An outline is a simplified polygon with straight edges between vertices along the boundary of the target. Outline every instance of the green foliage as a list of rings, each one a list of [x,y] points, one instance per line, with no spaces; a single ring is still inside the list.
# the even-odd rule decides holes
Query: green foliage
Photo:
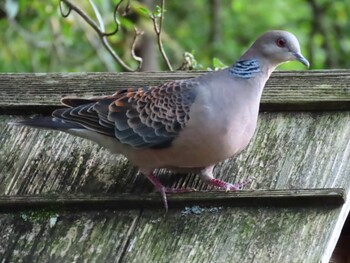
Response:
[[[152,12],[148,9],[147,8],[142,6],[141,8],[140,6],[137,10],[142,14],[147,17],[148,15],[148,17],[152,15]]]
[[[214,70],[217,70],[222,69],[227,67],[227,65],[225,64],[219,59],[215,57],[213,59],[213,64]]]
[[[244,0],[222,0],[219,15],[219,41],[210,38],[212,24],[210,17],[211,10],[210,1],[192,0],[190,1],[166,1],[166,9],[164,22],[163,43],[175,69],[183,62],[183,53],[194,50],[196,55],[194,68],[219,68],[233,63],[260,33],[273,29],[283,29],[295,33],[300,40],[304,55],[311,60],[312,68],[350,68],[348,56],[350,52],[350,17],[350,1],[314,0],[307,1],[299,0],[276,0],[266,1]],[[58,1],[46,1],[6,0],[0,3],[0,29],[2,33],[0,37],[0,72],[45,72],[56,71],[60,72],[81,71],[118,71],[122,70],[103,47],[96,33],[81,19],[75,13],[63,18],[59,12]],[[159,17],[162,11],[160,5],[149,8],[136,1],[131,1],[131,10],[140,17],[131,16],[119,17],[121,29],[110,41],[111,45],[122,58],[132,66],[138,65],[131,57],[130,50],[133,37],[134,26],[150,25],[149,16]],[[100,25],[104,23],[107,33],[115,29],[113,13],[116,2],[99,0],[93,1],[102,16],[97,20],[89,1],[74,1],[78,5]],[[287,63],[281,69],[304,69],[297,63]]]
[[[162,11],[161,7],[157,5],[156,5],[154,13],[153,11],[153,16],[159,18],[161,17]]]

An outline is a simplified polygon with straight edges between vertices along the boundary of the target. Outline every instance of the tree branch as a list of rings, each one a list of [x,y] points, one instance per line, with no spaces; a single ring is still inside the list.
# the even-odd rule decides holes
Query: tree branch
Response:
[[[143,61],[141,57],[137,56],[135,53],[135,51],[137,40],[139,37],[139,36],[143,35],[144,32],[139,30],[135,27],[134,28],[135,32],[132,46],[131,50],[131,54],[134,60],[138,61],[139,63],[137,70],[139,70],[142,66]]]
[[[166,64],[170,71],[173,71],[173,69],[165,52],[162,41],[161,36],[163,25],[164,16],[165,6],[165,0],[161,0],[160,14],[159,15],[152,14],[150,17],[153,22],[154,29],[157,36],[157,41],[160,52]],[[159,23],[158,25],[157,17],[159,17]]]
[[[102,43],[106,49],[111,55],[115,61],[121,65],[126,71],[136,71],[140,69],[142,64],[142,58],[135,55],[134,48],[134,43],[131,52],[133,59],[138,62],[138,68],[134,69],[127,65],[123,60],[113,49],[110,45],[109,40],[108,42],[108,37],[116,34],[119,30],[120,26],[120,22],[117,15],[119,8],[121,4],[124,0],[120,0],[116,6],[114,10],[114,21],[116,24],[116,29],[112,32],[106,34],[104,26],[101,15],[96,7],[92,1],[90,0],[92,6],[98,21],[99,21],[100,26],[97,25],[95,21],[94,21],[82,10],[77,6],[73,4],[68,0],[60,0],[59,4],[61,15],[66,18],[71,12],[73,10],[84,20],[93,28],[100,38]],[[135,30],[134,42],[136,42],[136,40],[141,34],[139,30]],[[68,7],[68,11],[65,13],[63,10],[63,6],[62,2]],[[129,0],[126,8],[129,8]]]

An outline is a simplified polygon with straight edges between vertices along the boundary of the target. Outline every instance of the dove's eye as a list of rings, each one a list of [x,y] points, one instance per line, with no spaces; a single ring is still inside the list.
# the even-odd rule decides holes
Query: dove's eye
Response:
[[[278,38],[275,42],[278,47],[283,48],[286,46],[286,40],[283,38]]]

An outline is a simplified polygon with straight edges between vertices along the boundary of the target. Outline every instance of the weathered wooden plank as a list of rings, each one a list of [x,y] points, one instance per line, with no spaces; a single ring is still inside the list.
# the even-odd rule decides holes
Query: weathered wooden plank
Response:
[[[349,199],[342,207],[288,208],[224,208],[215,213],[206,210],[200,215],[185,215],[175,208],[165,215],[163,210],[144,211],[139,219],[133,217],[125,219],[125,231],[113,225],[125,211],[118,212],[115,220],[111,219],[110,212],[83,214],[59,214],[57,225],[51,228],[46,224],[36,222],[29,224],[19,219],[2,215],[0,233],[4,238],[0,245],[0,261],[9,262],[31,261],[42,262],[90,261],[103,262],[118,260],[126,262],[168,262],[328,262],[350,207]],[[350,112],[344,112],[300,113],[261,113],[257,134],[247,150],[236,158],[227,160],[217,166],[215,170],[215,176],[228,181],[237,182],[254,177],[252,184],[245,189],[269,189],[328,188],[341,187],[349,196],[350,180]],[[0,194],[26,195],[39,194],[43,196],[55,194],[138,194],[152,192],[152,187],[143,177],[138,175],[121,156],[112,156],[106,151],[89,142],[60,133],[13,127],[5,124],[13,117],[1,116],[0,121]],[[201,190],[210,189],[193,175],[176,176],[166,171],[160,171],[159,176],[167,186],[195,187]],[[347,75],[337,81],[347,88]],[[81,231],[85,225],[97,231]],[[328,89],[331,101],[333,87]],[[30,90],[22,96],[31,96]],[[323,82],[317,83],[321,91]],[[115,241],[118,235],[123,241]],[[340,91],[339,85],[333,89]]]
[[[209,209],[200,214],[186,216],[173,210],[168,215],[161,215],[148,210],[143,213],[131,239],[130,244],[125,255],[124,262],[137,262],[142,258],[144,262],[240,262],[244,263],[253,262],[284,262],[328,262],[321,259],[332,227],[328,225],[330,219],[336,217],[340,210],[339,208],[323,208],[229,208],[214,212]]]
[[[240,262],[244,263],[253,262],[319,262],[332,227],[328,226],[328,222],[339,213],[340,208],[324,207],[315,208],[225,208],[218,210],[207,209],[199,214],[185,214],[179,210],[173,210],[166,214],[162,211],[147,210],[141,213],[134,211],[90,213],[63,213],[58,215],[56,224],[50,226],[50,214],[19,214],[1,215],[0,220],[1,227],[0,258],[1,262],[142,262],[148,263],[159,262],[177,263],[182,262]]]
[[[252,184],[245,189],[288,189],[311,188],[334,188],[339,187],[348,189],[350,182],[350,130],[350,113],[346,112],[322,113],[261,113],[258,130],[247,150],[235,158],[226,160],[217,166],[214,172],[217,177],[232,182],[238,182],[254,177]],[[12,195],[19,194],[90,193],[143,193],[153,191],[150,183],[137,173],[137,169],[131,169],[126,159],[119,155],[111,155],[105,150],[88,141],[62,133],[10,126],[5,123],[12,118],[3,116],[0,123],[0,194]],[[158,174],[163,182],[168,186],[185,187],[193,187],[199,190],[212,189],[200,181],[196,175],[175,175],[167,171],[161,170]]]
[[[57,215],[51,212],[2,214],[0,218],[0,234],[1,238],[0,247],[0,262],[120,262],[124,256],[130,237],[135,228],[140,216],[140,212],[133,210],[120,212],[86,213],[73,214],[63,213]]]
[[[195,217],[191,220],[179,220],[178,210],[170,210],[161,226],[149,227],[151,223],[163,218],[164,210],[149,212],[145,211],[137,225],[137,230],[130,237],[130,248],[124,248],[123,262],[137,262],[141,255],[146,263],[156,259],[160,262],[173,262],[183,258],[193,262],[208,262],[203,258],[210,251],[214,255],[207,258],[223,262],[232,259],[244,258],[243,262],[259,262],[260,258],[266,261],[283,262],[286,253],[297,262],[328,262],[350,207],[348,200],[341,208],[295,208],[291,209],[253,208],[228,208],[218,214],[200,216],[200,220]],[[234,183],[254,177],[252,184],[245,189],[287,189],[310,188],[329,188],[342,187],[349,196],[350,179],[350,112],[345,112],[301,113],[261,113],[257,133],[247,150],[236,158],[227,160],[218,165],[214,172],[217,177]],[[137,174],[122,157],[112,155],[90,142],[60,133],[7,126],[6,122],[12,118],[4,115],[0,122],[0,166],[0,194],[79,194],[146,193],[153,190],[150,184]],[[212,189],[199,181],[196,175],[175,176],[167,171],[160,171],[159,175],[166,186],[193,187],[201,190]],[[23,240],[29,236],[18,228],[13,236]],[[62,232],[62,239],[69,240],[71,231]],[[39,240],[41,235],[51,230],[41,230],[34,239]],[[102,236],[90,241],[97,247]],[[79,255],[81,261],[89,259],[89,255]],[[182,231],[176,232],[178,224],[182,224]],[[307,246],[290,246],[297,243],[307,244]],[[92,223],[99,225],[101,221],[97,220]],[[45,251],[46,255],[57,253]],[[74,248],[69,253],[76,255]],[[170,251],[177,251],[176,257]],[[203,229],[211,229],[207,234]],[[246,222],[251,222],[248,227]]]
[[[0,74],[0,109],[2,113],[8,113],[13,114],[27,112],[43,112],[47,113],[59,105],[59,98],[67,95],[86,96],[109,94],[114,93],[117,89],[136,86],[153,85],[161,83],[168,80],[181,79],[198,76],[207,72],[178,72],[174,73],[164,72],[153,72],[151,73],[41,73],[34,74],[24,73],[6,73]],[[322,71],[299,71],[277,72],[273,73],[269,81],[263,94],[261,106],[262,111],[307,110],[339,110],[350,109],[350,70],[324,70]]]
[[[186,206],[202,205],[207,206],[218,206],[233,207],[242,206],[246,207],[251,206],[268,206],[293,207],[291,206],[304,207],[309,206],[313,207],[318,206],[338,205],[343,205],[346,199],[344,189],[340,188],[335,188],[327,189],[324,188],[320,189],[301,189],[291,190],[287,189],[281,190],[261,190],[249,191],[243,190],[235,192],[211,191],[192,192],[181,194],[168,194],[168,202],[171,208],[182,208]],[[93,210],[101,211],[107,209],[140,209],[144,208],[155,209],[162,209],[164,204],[158,193],[148,194],[135,194],[125,193],[117,195],[90,195],[86,194],[74,195],[23,195],[12,195],[0,196],[0,212],[10,212],[18,211],[50,208],[58,210],[72,210],[76,211]]]

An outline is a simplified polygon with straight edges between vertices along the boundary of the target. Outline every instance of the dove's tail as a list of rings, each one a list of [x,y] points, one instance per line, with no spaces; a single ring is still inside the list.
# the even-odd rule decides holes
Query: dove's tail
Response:
[[[59,130],[63,131],[71,129],[79,129],[83,128],[82,126],[75,124],[62,121],[57,119],[53,117],[32,117],[34,118],[30,118],[22,120],[9,122],[8,124],[12,125],[21,126],[26,126],[36,128],[46,129],[55,130]]]
[[[10,122],[9,124],[20,126],[26,126],[36,128],[49,130],[53,130],[65,132],[79,137],[91,140],[106,148],[110,149],[112,147],[111,151],[115,153],[120,153],[120,143],[112,137],[103,135],[93,131],[86,129],[82,126],[78,124],[71,123],[67,121],[67,122],[54,117],[42,117],[38,116],[38,117],[31,118],[17,121]]]

